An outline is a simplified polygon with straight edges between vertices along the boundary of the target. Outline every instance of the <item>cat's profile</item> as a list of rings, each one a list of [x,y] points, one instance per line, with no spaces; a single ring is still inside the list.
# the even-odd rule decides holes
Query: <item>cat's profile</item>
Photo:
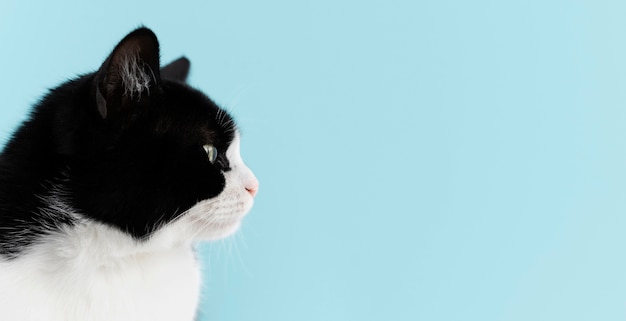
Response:
[[[196,313],[200,287],[200,273],[192,247],[193,241],[223,238],[234,232],[251,207],[259,184],[239,155],[240,137],[232,117],[202,93],[185,84],[190,62],[184,57],[160,69],[158,40],[148,28],[139,28],[128,35],[119,43],[97,71],[64,83],[45,96],[8,142],[0,155],[0,320],[86,321],[91,320],[193,320]]]

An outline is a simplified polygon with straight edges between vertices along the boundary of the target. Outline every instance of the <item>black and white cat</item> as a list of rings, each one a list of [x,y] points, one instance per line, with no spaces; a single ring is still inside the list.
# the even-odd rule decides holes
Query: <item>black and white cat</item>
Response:
[[[238,228],[242,219],[251,208],[258,189],[258,181],[239,156],[240,136],[232,117],[200,92],[185,84],[189,66],[188,59],[182,58],[162,68],[159,63],[159,44],[153,31],[140,27],[122,39],[97,72],[72,80],[51,91],[34,109],[30,117],[14,134],[0,155],[0,320],[86,321],[91,320],[193,320],[196,313],[200,288],[200,272],[192,246],[194,241],[219,239],[228,236]]]

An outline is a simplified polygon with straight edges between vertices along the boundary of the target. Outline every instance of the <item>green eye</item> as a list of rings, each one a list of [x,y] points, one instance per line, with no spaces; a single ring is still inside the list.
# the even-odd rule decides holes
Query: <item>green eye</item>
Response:
[[[216,160],[218,155],[218,151],[217,148],[212,145],[208,144],[207,145],[203,145],[203,148],[207,154],[209,160],[212,164],[215,163]]]

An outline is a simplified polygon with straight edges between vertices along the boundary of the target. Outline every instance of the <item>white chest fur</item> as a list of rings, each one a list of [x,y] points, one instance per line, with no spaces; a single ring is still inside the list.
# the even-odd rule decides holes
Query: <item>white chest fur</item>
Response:
[[[123,233],[94,222],[88,222],[45,238],[43,242],[31,248],[28,253],[10,261],[0,261],[0,319],[17,321],[36,320],[58,321],[141,320],[194,320],[200,289],[200,272],[190,243],[170,243],[166,234],[146,243],[138,243]]]

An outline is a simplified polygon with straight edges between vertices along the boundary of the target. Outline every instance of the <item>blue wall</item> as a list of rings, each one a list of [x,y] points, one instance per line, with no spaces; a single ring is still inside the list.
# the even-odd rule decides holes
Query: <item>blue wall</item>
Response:
[[[262,183],[256,205],[239,234],[230,239],[200,247],[206,267],[203,320],[361,320],[626,320],[626,36],[625,1],[460,1],[285,1],[136,1],[0,1],[0,137],[3,141],[45,90],[72,76],[96,69],[119,39],[141,23],[153,28],[161,40],[163,62],[185,54],[193,61],[191,81],[236,115],[244,132],[243,155]]]

